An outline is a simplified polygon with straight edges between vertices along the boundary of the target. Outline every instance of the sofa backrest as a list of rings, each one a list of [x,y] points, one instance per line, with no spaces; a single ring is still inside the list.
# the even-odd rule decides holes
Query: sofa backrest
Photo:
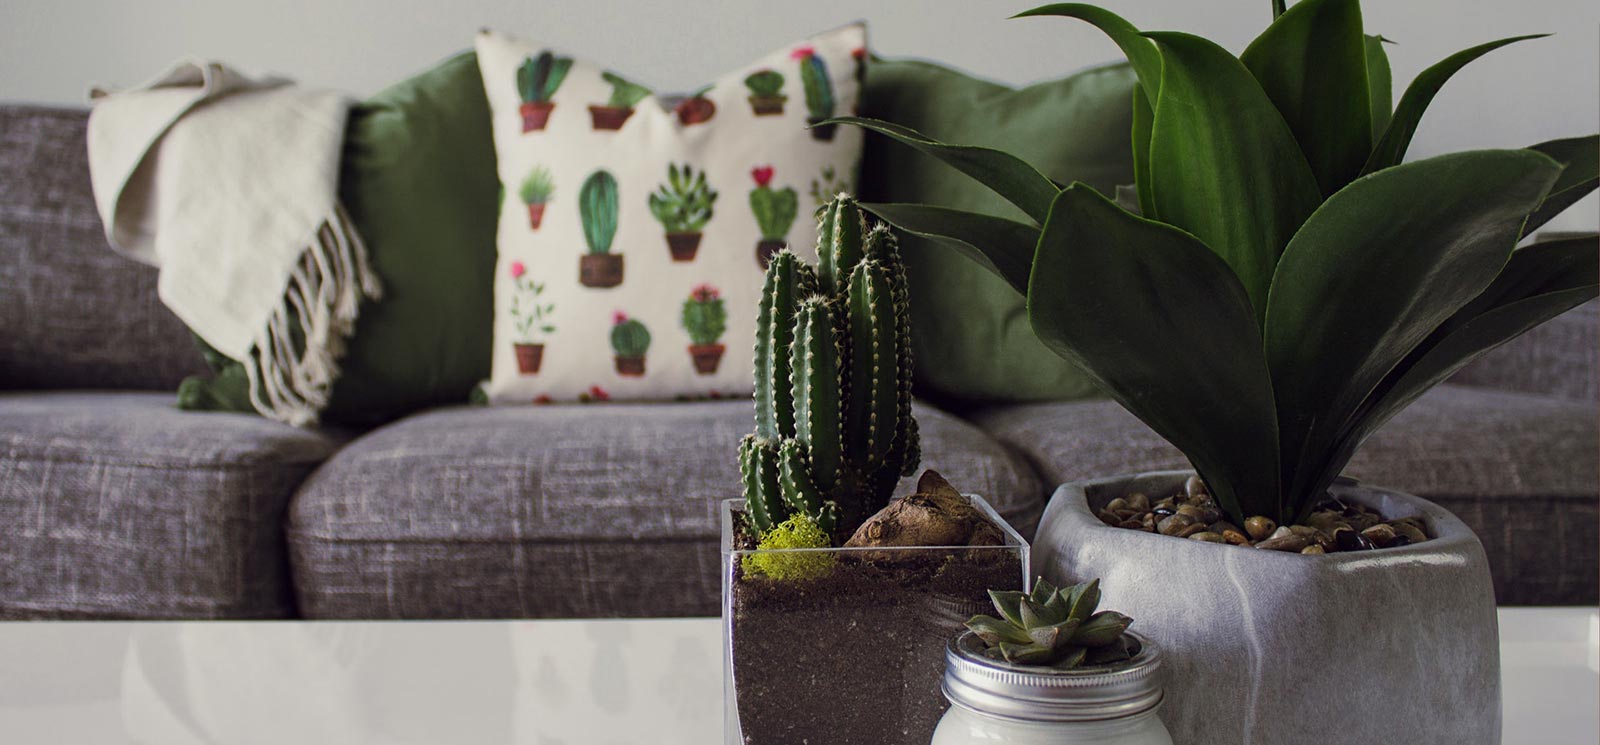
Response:
[[[1600,401],[1600,301],[1590,301],[1534,329],[1484,356],[1456,374],[1451,382],[1487,388],[1538,394],[1576,400]]]
[[[77,388],[174,390],[182,377],[206,370],[204,362],[187,328],[157,299],[156,270],[123,257],[108,247],[91,192],[86,151],[87,110],[0,105],[0,389],[58,389]]]

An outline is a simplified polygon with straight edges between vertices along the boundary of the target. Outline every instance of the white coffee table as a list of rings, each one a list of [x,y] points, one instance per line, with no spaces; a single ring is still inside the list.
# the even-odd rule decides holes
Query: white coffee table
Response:
[[[722,701],[719,622],[715,619],[591,621],[374,623],[0,623],[0,741],[11,745],[148,743],[166,745],[319,745],[634,745],[714,745],[721,743]],[[1594,745],[1600,738],[1600,614],[1594,608],[1500,610],[1506,745]]]

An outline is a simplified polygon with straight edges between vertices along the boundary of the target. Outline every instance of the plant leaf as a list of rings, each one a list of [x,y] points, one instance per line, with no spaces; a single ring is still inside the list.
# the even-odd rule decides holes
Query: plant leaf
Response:
[[[1354,414],[1388,372],[1448,318],[1489,286],[1511,254],[1525,216],[1539,203],[1559,171],[1548,157],[1522,149],[1458,153],[1402,165],[1357,180],[1333,196],[1308,220],[1284,252],[1271,288],[1264,337],[1276,395],[1287,502],[1279,522],[1296,516],[1320,495],[1336,474],[1326,472],[1326,459]]]
[[[1088,647],[1100,647],[1114,643],[1132,622],[1132,618],[1114,611],[1101,611],[1084,621],[1077,628],[1071,639],[1071,643]]]
[[[1372,149],[1373,137],[1366,43],[1359,0],[1302,0],[1273,22],[1239,57],[1289,125],[1324,195],[1331,194],[1359,175]]]
[[[1035,220],[1042,223],[1048,213],[1050,203],[1059,190],[1052,181],[1026,162],[1005,152],[989,148],[944,143],[930,138],[911,128],[880,120],[858,117],[837,117],[820,122],[819,127],[834,124],[850,124],[885,135],[937,159],[975,179],[994,192],[1014,204]]]
[[[909,204],[862,204],[861,207],[901,230],[954,248],[1004,279],[1020,293],[1025,294],[1033,256],[1040,230],[1035,227],[1004,218],[929,205]]]
[[[1264,312],[1273,269],[1285,244],[1322,199],[1316,180],[1282,116],[1242,63],[1213,43],[1192,35],[1163,32],[1148,35],[1156,40],[1164,58],[1164,76],[1155,111],[1150,157],[1153,200],[1160,220],[1192,234],[1223,258],[1246,290],[1258,320]]]
[[[1099,603],[1101,595],[1097,579],[1072,587],[1068,601],[1068,613],[1066,617],[1082,621],[1093,615]]]
[[[1523,235],[1529,235],[1576,202],[1594,191],[1600,183],[1600,135],[1555,140],[1538,144],[1528,148],[1552,157],[1563,165],[1563,171],[1542,204],[1529,218],[1523,229]]]
[[[1135,90],[1133,98],[1132,126],[1133,164],[1140,215],[1150,219],[1159,219],[1150,181],[1150,157],[1151,137],[1154,115],[1152,104],[1140,90]]]
[[[993,645],[1005,642],[1020,644],[1029,644],[1033,641],[1030,635],[1015,625],[987,615],[980,615],[974,617],[966,622],[965,626],[976,634],[988,644]]]
[[[1211,487],[1221,505],[1239,520],[1242,505],[1252,514],[1270,512],[1278,498],[1276,414],[1260,334],[1245,291],[1221,259],[1197,239],[1173,227],[1131,215],[1083,184],[1073,184],[1058,198],[1040,239],[1028,295],[1028,313],[1036,334],[1048,348],[1082,368],[1127,409],[1184,452]]]
[[[1392,83],[1392,73],[1387,54],[1382,45],[1389,41],[1380,35],[1370,35],[1365,37],[1364,47],[1365,53],[1369,94],[1370,132],[1371,141],[1376,142],[1387,128],[1393,112]]]
[[[1401,163],[1423,115],[1435,95],[1454,74],[1471,62],[1493,50],[1517,42],[1547,36],[1543,34],[1512,37],[1482,44],[1453,54],[1419,74],[1404,92],[1383,135],[1378,140],[1362,171],[1363,174],[1369,174]]]
[[[1025,594],[1019,591],[1002,591],[990,590],[989,595],[994,606],[1006,620],[1019,627],[1024,625],[1020,611],[1020,603]]]
[[[1153,105],[1154,97],[1153,92],[1159,90],[1162,73],[1162,57],[1150,40],[1144,37],[1137,27],[1114,13],[1093,5],[1073,3],[1057,3],[1037,7],[1018,14],[1012,18],[1053,16],[1073,18],[1090,23],[1107,35],[1121,50],[1134,68],[1143,89]]]
[[[1338,447],[1329,456],[1327,470],[1339,472],[1367,437],[1427,391],[1482,355],[1532,328],[1600,294],[1600,254],[1596,250],[1596,235],[1584,237],[1536,244],[1517,250],[1494,284],[1432,335],[1386,377],[1344,434]]]
[[[1049,598],[1057,593],[1057,589],[1055,585],[1045,578],[1040,575],[1034,584],[1030,597],[1035,602],[1042,605],[1047,602]]]

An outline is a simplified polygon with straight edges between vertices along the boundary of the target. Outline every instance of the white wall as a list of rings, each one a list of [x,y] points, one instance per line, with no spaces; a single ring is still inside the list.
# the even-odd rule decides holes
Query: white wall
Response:
[[[876,50],[884,54],[928,57],[1014,84],[1043,79],[1118,56],[1116,48],[1087,25],[1063,19],[1004,20],[1007,15],[1036,4],[1029,0],[453,0],[0,0],[0,100],[79,104],[89,84],[135,84],[184,54],[214,57],[250,69],[284,73],[308,82],[367,94],[470,44],[475,30],[487,26],[577,52],[664,90],[685,90],[800,36],[865,17]],[[1399,42],[1390,48],[1397,95],[1417,72],[1454,51],[1494,38],[1551,31],[1556,37],[1511,46],[1474,63],[1449,84],[1428,112],[1411,153],[1415,157],[1468,148],[1519,146],[1600,129],[1600,2],[1584,0],[1366,0],[1367,28]],[[1239,52],[1270,18],[1269,0],[1102,0],[1102,4],[1144,28],[1195,31]],[[1570,212],[1552,228],[1592,229],[1598,222],[1593,197]]]

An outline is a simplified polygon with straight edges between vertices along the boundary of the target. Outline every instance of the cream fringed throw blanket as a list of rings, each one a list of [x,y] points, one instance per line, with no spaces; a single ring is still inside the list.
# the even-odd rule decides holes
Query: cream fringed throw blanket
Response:
[[[121,92],[93,91],[88,143],[93,190],[110,244],[131,257],[160,268],[158,287],[161,300],[200,337],[224,355],[242,362],[250,378],[252,404],[265,416],[298,425],[314,424],[327,400],[362,298],[381,294],[363,245],[336,197],[341,151],[350,100],[339,94],[300,88],[281,78],[250,78],[217,63],[183,63],[153,82]]]

